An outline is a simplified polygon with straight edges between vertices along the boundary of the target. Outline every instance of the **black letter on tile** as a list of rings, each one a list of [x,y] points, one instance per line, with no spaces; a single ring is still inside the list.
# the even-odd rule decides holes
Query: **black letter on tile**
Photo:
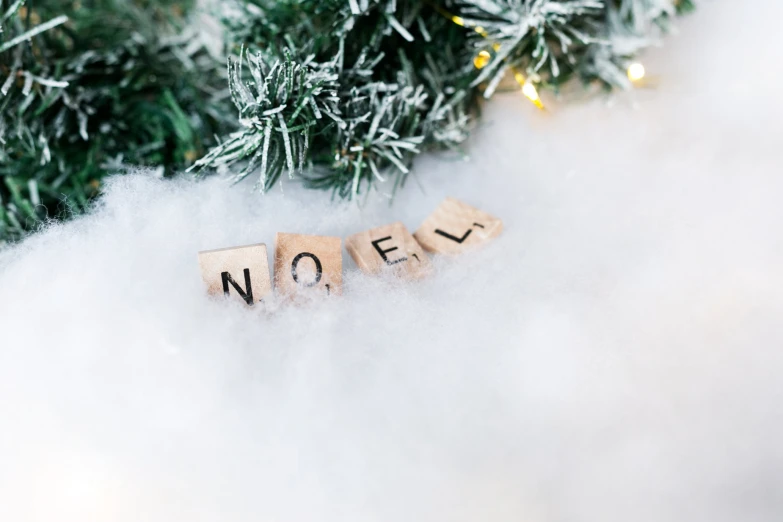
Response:
[[[318,284],[322,277],[322,265],[319,259],[315,255],[311,253],[304,252],[297,255],[293,260],[291,270],[292,276],[295,282],[299,282],[297,271],[298,264],[300,260],[304,257],[308,257],[314,260],[316,271],[316,276],[314,281],[303,285],[309,288]]]
[[[247,304],[252,306],[254,303],[249,269],[245,268],[244,271],[245,287],[245,291],[243,291],[228,272],[222,272],[221,275],[224,294],[229,296],[229,282],[245,301]]]
[[[389,260],[386,254],[399,249],[396,246],[386,250],[382,249],[379,244],[384,241],[392,239],[391,235],[386,237],[382,238],[371,242],[374,247],[386,264],[390,266],[400,262],[407,261],[408,257],[402,257],[396,260],[392,261]]]
[[[439,229],[436,229],[435,232],[436,233],[460,244],[464,242],[471,233],[472,232],[472,228],[466,231],[462,237],[457,237],[450,234]],[[477,226],[481,228],[486,228],[479,223],[474,223],[474,226]]]
[[[462,237],[457,237],[450,234],[439,229],[435,229],[435,233],[461,244],[465,241],[472,231],[472,229],[467,230]]]

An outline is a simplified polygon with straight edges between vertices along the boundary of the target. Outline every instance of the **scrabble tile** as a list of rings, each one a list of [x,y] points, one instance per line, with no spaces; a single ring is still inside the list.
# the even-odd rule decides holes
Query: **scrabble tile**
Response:
[[[497,218],[453,198],[446,198],[424,222],[414,234],[415,238],[425,250],[435,253],[448,254],[456,254],[486,242],[498,236],[502,230],[502,222]]]
[[[214,295],[227,295],[234,299],[238,299],[251,306],[260,301],[271,292],[271,281],[265,244],[251,245],[198,252],[198,258],[203,280],[207,286],[208,293]]]
[[[282,295],[293,296],[304,291],[310,292],[321,291],[326,295],[340,295],[342,291],[342,239],[337,237],[314,236],[282,233],[277,233],[276,238],[275,265],[275,287]]]
[[[404,225],[400,221],[392,224],[355,234],[346,239],[346,248],[360,269],[371,274],[376,274],[386,270],[390,270],[405,278],[416,279],[427,275],[431,269],[431,264],[427,256]]]

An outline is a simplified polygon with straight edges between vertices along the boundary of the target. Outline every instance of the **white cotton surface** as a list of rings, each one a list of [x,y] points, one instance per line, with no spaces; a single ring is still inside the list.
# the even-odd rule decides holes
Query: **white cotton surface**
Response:
[[[94,213],[69,223],[52,227],[0,254],[0,520],[62,522],[389,522],[619,522],[774,521],[783,518],[783,137],[781,2],[707,2],[644,61],[659,88],[577,103],[547,100],[550,111],[539,112],[516,92],[499,96],[486,106],[482,122],[468,146],[470,161],[439,155],[424,156],[392,205],[376,194],[362,205],[333,203],[325,193],[305,191],[292,183],[263,197],[218,179],[162,181],[143,173],[112,179]],[[445,196],[454,196],[504,220],[505,233],[485,248],[453,259],[435,258],[436,274],[420,283],[365,276],[344,253],[344,296],[300,306],[276,305],[268,312],[206,297],[195,254],[200,250],[264,242],[272,249],[276,231],[343,236],[398,220],[414,230]]]

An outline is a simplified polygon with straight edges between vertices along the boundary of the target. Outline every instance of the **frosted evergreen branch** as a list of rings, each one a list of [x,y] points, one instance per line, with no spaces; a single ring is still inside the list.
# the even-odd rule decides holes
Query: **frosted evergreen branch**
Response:
[[[539,89],[558,89],[572,80],[608,87],[631,88],[627,68],[645,48],[658,43],[676,15],[694,7],[690,0],[213,0],[225,36],[225,59],[214,60],[188,15],[196,0],[108,0],[80,2],[8,0],[0,24],[0,241],[22,237],[49,217],[65,217],[85,209],[101,189],[102,177],[134,165],[150,165],[163,175],[188,167],[195,172],[226,171],[235,182],[252,174],[260,191],[268,190],[284,174],[350,199],[387,181],[395,191],[404,185],[417,155],[427,150],[459,150],[476,121],[480,97],[492,98],[508,71],[518,72]]]
[[[111,0],[75,3],[58,0],[37,0],[27,3],[15,0],[1,13],[0,45],[0,243],[20,238],[50,218],[66,218],[89,208],[91,199],[100,193],[102,177],[134,165],[149,165],[166,174],[185,167],[205,153],[215,133],[222,134],[230,127],[223,125],[228,115],[222,93],[223,75],[193,31],[185,29],[185,18],[194,0]]]
[[[23,42],[31,40],[35,36],[67,22],[69,17],[62,15],[47,22],[33,28],[0,45],[0,53],[4,52]]]
[[[252,53],[245,63],[246,52],[242,48],[238,58],[229,58],[229,87],[232,99],[239,112],[239,121],[245,130],[232,134],[228,141],[219,145],[195,163],[189,170],[200,170],[206,168],[225,170],[240,162],[247,160],[240,171],[233,177],[234,181],[240,181],[260,168],[259,187],[264,192],[274,183],[285,169],[292,177],[296,168],[303,169],[312,129],[325,114],[338,118],[336,59],[326,63],[297,62],[287,54],[284,59],[269,64],[259,52]],[[242,76],[246,68],[252,79],[247,80]]]

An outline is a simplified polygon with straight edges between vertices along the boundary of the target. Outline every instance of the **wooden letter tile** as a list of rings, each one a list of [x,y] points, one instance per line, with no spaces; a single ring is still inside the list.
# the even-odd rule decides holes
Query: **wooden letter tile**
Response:
[[[265,243],[253,245],[198,252],[198,257],[202,276],[210,294],[215,295],[229,295],[234,299],[239,299],[249,305],[259,302],[271,291],[271,282]]]
[[[502,230],[502,223],[499,219],[455,199],[447,197],[424,222],[413,235],[425,250],[435,253],[455,254],[488,241],[498,236]]]
[[[342,240],[337,237],[314,236],[282,233],[277,233],[276,238],[275,267],[275,286],[282,295],[293,296],[305,289],[315,289],[322,290],[325,295],[340,295],[342,291]]]
[[[419,245],[404,225],[400,221],[392,224],[355,234],[346,239],[346,248],[358,266],[364,271],[371,274],[376,274],[384,270],[392,270],[402,277],[416,279],[425,276],[431,269],[430,261]]]

